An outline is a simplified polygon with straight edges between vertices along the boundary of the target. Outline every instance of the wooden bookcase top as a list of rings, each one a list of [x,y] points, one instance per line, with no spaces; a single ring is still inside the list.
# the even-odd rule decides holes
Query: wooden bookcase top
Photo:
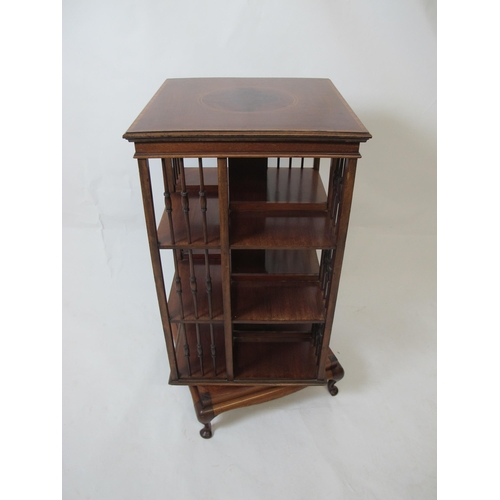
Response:
[[[123,137],[131,142],[165,141],[250,140],[267,140],[296,141],[311,138],[315,140],[359,142],[367,141],[371,136],[329,79],[295,78],[189,78],[185,79],[167,79],[128,130]]]

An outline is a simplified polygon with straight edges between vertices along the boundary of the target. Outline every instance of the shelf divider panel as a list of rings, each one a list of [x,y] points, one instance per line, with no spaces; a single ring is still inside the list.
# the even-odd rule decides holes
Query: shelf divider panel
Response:
[[[228,380],[234,380],[233,357],[232,323],[231,306],[231,269],[229,239],[229,212],[228,179],[228,158],[217,158],[217,165],[218,171],[220,230],[221,269],[224,322],[225,347],[226,359],[226,370]]]

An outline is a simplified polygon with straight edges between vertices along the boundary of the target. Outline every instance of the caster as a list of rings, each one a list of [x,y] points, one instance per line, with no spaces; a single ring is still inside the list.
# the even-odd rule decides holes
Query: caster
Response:
[[[335,385],[335,381],[333,380],[329,380],[328,383],[328,390],[332,396],[334,396],[338,394],[339,390],[337,386]]]
[[[200,430],[200,434],[202,438],[206,439],[210,439],[211,438],[213,434],[212,435],[211,423],[206,423],[202,429]]]

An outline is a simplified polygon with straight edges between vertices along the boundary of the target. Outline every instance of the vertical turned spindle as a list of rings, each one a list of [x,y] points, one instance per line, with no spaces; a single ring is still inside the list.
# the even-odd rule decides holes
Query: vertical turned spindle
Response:
[[[202,222],[203,226],[204,242],[208,244],[207,216],[206,218],[207,206],[207,202],[204,183],[203,165],[202,158],[198,158],[199,167],[200,189],[199,195],[200,197],[200,206],[202,214]]]
[[[333,250],[328,250],[325,257],[324,264],[324,273],[323,277],[322,286],[323,293],[325,300],[327,300],[328,292],[329,285],[331,281],[331,274],[333,269],[332,266],[333,254]]]
[[[200,328],[199,323],[195,323],[196,330],[197,344],[197,352],[200,363],[200,368],[202,377],[204,375],[203,354],[203,349],[201,343]]]
[[[207,249],[205,249],[205,260],[206,282],[206,289],[208,301],[209,317],[212,321],[213,318],[212,299],[212,283],[210,271],[209,257],[209,253]],[[211,322],[209,325],[210,329],[211,343],[211,353],[213,364],[214,370],[214,374],[217,375],[216,362],[216,348],[214,338],[214,330],[213,325]]]
[[[182,295],[182,285],[179,271],[178,256],[177,252],[174,249],[173,253],[174,267],[174,275],[176,290],[179,299],[181,314],[181,319],[184,319],[184,311]]]
[[[165,209],[168,217],[169,227],[171,239],[172,244],[175,245],[175,237],[172,216],[172,205],[171,196],[169,191],[165,191],[164,193],[165,205]]]
[[[194,315],[196,320],[198,318],[198,312],[197,289],[197,282],[195,274],[194,267],[193,254],[191,249],[189,249],[188,254],[190,273],[190,286],[193,297]]]
[[[175,239],[173,223],[172,216],[172,205],[171,194],[173,179],[169,179],[169,170],[166,159],[162,158],[162,165],[164,188],[164,192],[165,208],[168,218],[169,227],[171,239],[172,244],[175,245]]]
[[[319,280],[322,286],[323,283],[323,279],[325,270],[325,264],[326,250],[322,250],[321,253],[320,265],[319,270]]]
[[[190,286],[193,297],[193,301],[194,313],[195,319],[198,320],[199,316],[198,309],[197,284],[194,267],[193,254],[191,249],[188,250],[188,255],[190,271]],[[197,352],[200,363],[200,367],[202,376],[204,375],[203,358],[203,349],[201,344],[201,340],[199,324],[197,321],[195,325],[196,330],[197,346]]]
[[[321,347],[322,345],[325,325],[323,324],[319,324],[318,327],[318,339],[316,349],[316,354],[317,364],[319,364],[320,360]]]
[[[328,301],[331,289],[331,285],[333,274],[333,264],[334,250],[330,250],[328,260],[326,264],[327,268],[326,269],[326,273],[327,279],[324,293],[325,295],[325,301]]]
[[[176,191],[177,177],[177,158],[172,158],[171,163],[172,164],[173,190]]]
[[[331,212],[330,215],[333,220],[334,224],[337,224],[339,214],[339,210],[341,202],[341,195],[342,193],[346,159],[341,157],[338,161],[333,174],[332,179],[332,185],[330,189],[332,190]]]
[[[318,324],[316,323],[315,322],[312,326],[312,332],[311,330],[312,335],[313,345],[316,352],[318,341]]]
[[[174,158],[162,158],[161,161],[162,165],[163,177],[165,191],[169,191],[171,193],[175,192],[175,183],[173,169],[173,164]]]
[[[213,320],[212,299],[212,283],[210,271],[209,258],[209,253],[207,249],[205,249],[205,261],[206,283],[206,289],[208,300],[209,318]]]
[[[322,265],[321,272],[322,272],[321,279],[321,288],[323,293],[323,297],[325,294],[325,288],[327,279],[326,272],[327,274],[328,258],[329,250],[324,250],[323,253]]]
[[[179,164],[181,184],[181,204],[186,224],[187,236],[188,243],[191,244],[191,231],[189,217],[189,202],[184,169],[183,159],[179,159]]]
[[[187,364],[188,372],[189,376],[192,376],[190,360],[190,350],[187,335],[187,331],[184,324],[180,323],[179,326],[180,331],[179,338],[180,340],[182,331],[184,332],[184,345],[183,343],[184,354]]]
[[[180,160],[179,158],[174,158],[174,186],[176,186],[178,181],[179,176]]]

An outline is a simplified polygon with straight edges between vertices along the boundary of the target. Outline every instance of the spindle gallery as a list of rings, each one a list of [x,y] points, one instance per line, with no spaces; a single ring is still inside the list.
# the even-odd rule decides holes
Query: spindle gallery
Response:
[[[332,332],[360,144],[372,138],[329,79],[288,78],[197,78],[193,79],[167,79],[123,137],[134,143],[139,170],[149,247],[170,369],[170,384],[189,386],[198,420],[204,425],[200,433],[203,438],[212,438],[211,420],[222,412],[279,398],[310,386],[325,385],[333,396],[339,392],[336,384],[345,374],[329,345],[336,340]],[[161,253],[172,249],[173,281],[165,284]],[[155,195],[151,172],[153,168],[161,169],[163,197]],[[163,215],[157,220],[155,209],[161,202]]]

